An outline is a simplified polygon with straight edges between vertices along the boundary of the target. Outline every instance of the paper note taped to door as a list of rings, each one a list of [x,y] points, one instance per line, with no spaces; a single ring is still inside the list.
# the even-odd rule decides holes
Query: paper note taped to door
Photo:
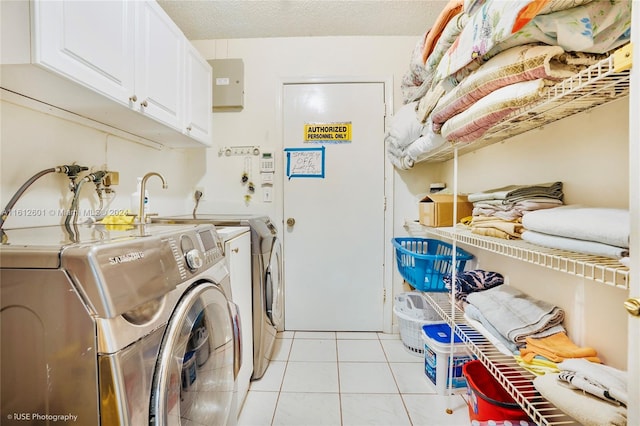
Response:
[[[352,122],[335,122],[333,123],[306,123],[304,126],[304,137],[303,139],[305,143],[350,143],[352,136]]]
[[[287,148],[285,149],[287,161],[286,168],[286,174],[289,179],[296,177],[315,178],[324,178],[325,168],[325,150],[324,146],[319,148]]]

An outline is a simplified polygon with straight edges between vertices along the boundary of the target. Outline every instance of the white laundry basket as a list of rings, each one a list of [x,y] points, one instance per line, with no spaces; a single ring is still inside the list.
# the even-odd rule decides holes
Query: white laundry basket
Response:
[[[406,292],[396,295],[394,299],[394,306],[393,311],[397,318],[402,342],[405,348],[411,353],[417,356],[423,356],[424,350],[424,344],[422,334],[422,327],[425,325],[443,321],[440,316],[429,304],[421,292],[415,291],[410,292]],[[431,297],[437,300],[447,296],[447,293],[431,293]]]

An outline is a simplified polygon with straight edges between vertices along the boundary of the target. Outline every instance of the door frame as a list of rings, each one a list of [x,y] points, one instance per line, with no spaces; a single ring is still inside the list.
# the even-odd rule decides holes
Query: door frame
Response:
[[[383,83],[385,108],[384,125],[385,132],[388,128],[389,122],[393,109],[393,76],[327,76],[315,77],[282,77],[277,80],[276,97],[276,140],[279,141],[278,148],[281,153],[284,148],[284,122],[283,118],[284,110],[284,86],[291,84],[317,84],[328,83],[341,84],[364,83]],[[384,229],[383,284],[384,297],[383,308],[383,333],[393,333],[393,282],[392,278],[393,268],[393,249],[390,242],[393,236],[393,198],[394,177],[393,168],[385,159],[384,164],[384,209]],[[282,190],[276,192],[274,199],[279,216],[278,221],[284,227],[284,195],[285,173],[281,173],[280,183]],[[276,165],[280,171],[285,169],[281,155],[276,155]],[[283,253],[285,241],[281,240]],[[385,149],[383,139],[381,149]],[[283,280],[286,287],[286,275]],[[283,266],[283,275],[286,270]],[[283,257],[283,263],[287,261]]]

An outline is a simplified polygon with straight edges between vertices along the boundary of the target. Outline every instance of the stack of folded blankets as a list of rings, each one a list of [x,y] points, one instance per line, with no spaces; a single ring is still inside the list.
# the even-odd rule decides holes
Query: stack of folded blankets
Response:
[[[522,219],[523,228],[522,239],[537,245],[564,250],[619,259],[629,256],[630,223],[629,210],[611,208],[589,207],[577,205],[567,205],[543,211],[527,212]]]
[[[503,276],[497,272],[476,269],[457,273],[454,281],[451,275],[443,277],[447,289],[455,294],[456,304],[463,310],[467,322],[479,331],[503,353],[512,356],[523,367],[536,375],[533,384],[540,394],[561,410],[585,425],[626,425],[627,385],[626,372],[602,364],[595,348],[577,346],[568,336],[562,324],[565,314],[561,308],[534,298],[511,286],[504,285]]]
[[[562,182],[553,182],[533,185],[511,185],[480,192],[473,193],[468,196],[468,200],[474,204],[472,218],[469,224],[472,232],[476,234],[506,239],[520,239],[524,230],[522,220],[524,214],[533,211],[553,208],[563,206],[563,187]]]

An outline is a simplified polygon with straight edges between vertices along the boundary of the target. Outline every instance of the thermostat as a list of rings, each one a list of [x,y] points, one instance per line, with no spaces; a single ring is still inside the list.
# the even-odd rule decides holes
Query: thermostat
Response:
[[[261,157],[260,164],[260,173],[273,173],[275,170],[275,159],[272,152],[263,152]]]

